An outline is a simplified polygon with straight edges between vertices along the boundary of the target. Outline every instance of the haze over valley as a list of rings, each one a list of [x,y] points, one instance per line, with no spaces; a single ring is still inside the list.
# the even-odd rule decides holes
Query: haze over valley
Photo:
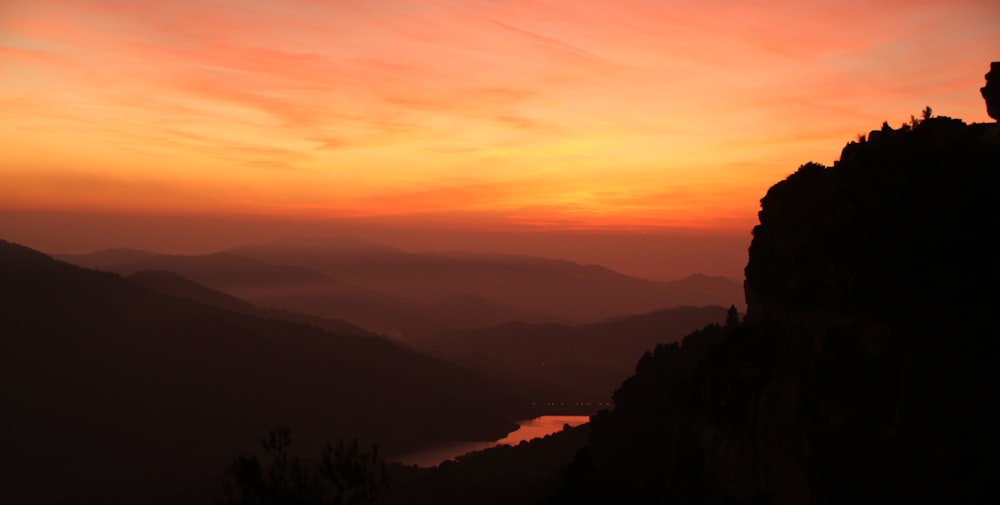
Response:
[[[721,303],[738,298],[741,288],[732,280],[695,275],[677,282],[656,282],[625,276],[605,268],[534,257],[454,253],[412,254],[368,243],[362,249],[275,244],[242,247],[209,255],[188,256],[119,249],[53,258],[16,244],[3,242],[3,262],[6,373],[11,374],[4,393],[16,414],[7,417],[4,427],[19,436],[8,445],[20,462],[13,496],[37,496],[42,502],[131,499],[150,487],[186,482],[157,500],[198,493],[228,456],[253,447],[252,440],[275,425],[292,425],[302,445],[316,445],[339,434],[379,443],[387,457],[437,444],[499,439],[520,420],[547,414],[590,414],[610,404],[611,394],[644,351],[727,317]],[[56,472],[60,488],[47,490],[46,479],[37,479],[53,453],[64,453],[66,473]],[[95,450],[113,456],[93,471],[70,471],[84,466]],[[670,308],[682,300],[715,305]],[[567,303],[566,297],[580,291],[580,305]],[[624,313],[629,309],[657,309],[645,314]]]

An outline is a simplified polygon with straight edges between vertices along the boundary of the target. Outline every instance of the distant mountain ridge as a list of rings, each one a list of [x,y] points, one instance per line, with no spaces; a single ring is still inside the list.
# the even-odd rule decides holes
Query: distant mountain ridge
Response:
[[[90,268],[112,271],[116,273],[127,275],[144,270],[160,270],[173,272],[208,286],[217,286],[227,291],[249,291],[268,288],[305,286],[335,282],[321,273],[301,265],[278,265],[239,255],[222,252],[200,255],[174,255],[142,252],[124,249],[115,249],[80,255],[57,255],[61,260]]]
[[[263,309],[241,299],[199,284],[172,272],[156,270],[142,270],[126,276],[128,280],[152,291],[191,300],[204,305],[220,308],[243,314],[280,319],[309,324],[330,332],[341,335],[376,337],[376,335],[349,322],[339,319],[325,318],[277,309]]]
[[[578,324],[677,306],[740,305],[742,290],[739,284],[728,279],[697,274],[674,282],[657,282],[626,276],[601,266],[577,264],[569,261],[501,254],[457,253],[406,253],[390,247],[368,243],[295,240],[256,246],[246,246],[206,255],[165,255],[126,250],[99,251],[88,255],[64,255],[59,258],[83,266],[108,270],[127,275],[143,270],[166,270],[260,306],[349,321],[366,329],[404,340],[464,328],[486,327],[510,321]]]
[[[435,303],[441,300],[471,293],[526,312],[550,316],[549,321],[565,323],[586,323],[617,316],[651,311],[677,306],[742,305],[743,294],[739,283],[726,279],[696,275],[674,282],[659,282],[631,277],[598,265],[582,265],[566,260],[502,254],[460,253],[410,253],[388,248],[355,250],[306,245],[291,246],[279,243],[233,248],[229,252],[275,263],[304,265],[339,280],[406,297],[424,303]]]
[[[274,264],[248,257],[226,252],[200,255],[127,254],[123,263],[107,263],[121,257],[113,252],[99,251],[88,255],[64,255],[59,257],[72,263],[127,275],[142,271],[168,271],[208,287],[250,302],[259,307],[303,313],[318,317],[344,320],[363,327],[367,330],[392,336],[403,333],[439,331],[446,326],[431,309],[406,298],[369,289],[338,281],[305,266]]]
[[[599,322],[576,326],[570,326],[553,323],[535,324],[512,322],[492,327],[453,332],[418,338],[411,342],[417,349],[490,374],[495,377],[522,381],[540,402],[555,400],[594,402],[596,412],[598,402],[610,402],[612,392],[633,372],[637,359],[657,345],[674,342],[691,332],[710,324],[720,324],[725,321],[727,309],[717,306],[703,307],[679,307],[643,314],[619,317]]]

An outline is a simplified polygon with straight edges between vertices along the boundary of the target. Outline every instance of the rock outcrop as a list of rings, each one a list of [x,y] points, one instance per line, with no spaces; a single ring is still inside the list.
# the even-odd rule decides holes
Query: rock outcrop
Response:
[[[615,410],[594,417],[590,446],[567,468],[566,487],[556,503],[635,503],[655,497],[659,501],[685,503],[837,504],[842,503],[996,503],[995,475],[1000,474],[1000,343],[997,320],[1000,267],[993,239],[1000,227],[1000,142],[995,124],[969,124],[946,117],[930,117],[895,130],[886,125],[868,140],[849,144],[832,168],[809,162],[765,194],[746,269],[747,318],[742,324],[711,328],[687,338],[682,346],[662,346],[639,361],[636,374],[615,393]],[[997,81],[993,78],[982,93],[988,98]]]
[[[949,305],[965,306],[997,289],[989,280],[997,275],[989,230],[996,225],[997,178],[1000,171],[1000,144],[990,132],[992,125],[967,125],[956,119],[937,117],[925,120],[912,129],[884,130],[871,141],[849,144],[832,168],[810,163],[770,189],[762,201],[760,224],[754,229],[745,282],[749,320],[783,316],[804,311],[832,313],[864,320],[918,316],[937,311],[943,296]]]
[[[848,144],[833,167],[808,162],[766,193],[753,235],[745,281],[748,309],[746,320],[711,326],[686,336],[681,344],[659,345],[640,359],[635,372],[614,394],[614,409],[592,416],[589,441],[564,468],[551,493],[544,485],[534,491],[545,504],[618,504],[647,503],[808,505],[914,503],[998,503],[1000,492],[994,483],[1000,472],[1000,335],[998,324],[1000,264],[993,242],[1000,225],[1000,126],[931,116],[929,111],[897,130],[885,125],[862,141]],[[443,487],[476,485],[471,475]]]
[[[993,236],[1000,224],[995,202],[1000,201],[1000,146],[993,125],[967,125],[956,119],[936,116],[904,130],[884,129],[867,142],[848,145],[833,168],[810,163],[770,189],[763,200],[746,270],[749,346],[728,342],[729,352],[706,362],[703,370],[709,381],[724,384],[723,392],[702,396],[697,404],[706,409],[716,401],[740,401],[747,409],[734,420],[739,432],[720,431],[713,421],[706,430],[706,473],[740,502],[759,498],[778,503],[879,503],[931,501],[974,503],[995,498],[996,491],[987,485],[996,469],[995,454],[1000,447],[994,426],[1000,419],[1000,377],[995,368],[1000,355],[994,318],[1000,276]],[[754,380],[728,379],[733,368],[749,371]],[[732,465],[730,457],[742,462],[740,471],[719,471]],[[737,447],[736,452],[718,452],[711,447]]]
[[[994,119],[1000,121],[1000,62],[992,62],[990,71],[985,77],[988,83],[981,89],[981,93],[986,102],[988,115]]]

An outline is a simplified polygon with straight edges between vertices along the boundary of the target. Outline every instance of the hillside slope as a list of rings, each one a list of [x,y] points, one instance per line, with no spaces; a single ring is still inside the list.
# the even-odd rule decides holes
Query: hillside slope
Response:
[[[220,308],[243,314],[309,324],[321,329],[340,335],[350,335],[375,337],[376,335],[342,319],[325,318],[278,309],[263,309],[241,299],[199,284],[172,272],[157,270],[142,270],[126,276],[129,281],[152,291],[191,300],[204,305]]]
[[[337,280],[305,266],[292,264],[274,264],[233,253],[217,253],[202,255],[126,254],[119,250],[111,250],[82,255],[62,255],[63,259],[71,263],[128,275],[143,271],[162,271],[171,272],[205,286],[250,302],[258,307],[303,313],[318,317],[342,319],[371,331],[396,337],[412,334],[432,333],[451,328],[435,310],[404,297],[380,292]]]
[[[636,360],[658,344],[677,341],[690,332],[710,324],[721,324],[726,318],[726,308],[715,306],[705,307],[680,307],[575,326],[555,324],[509,323],[492,327],[446,333],[416,339],[411,342],[418,349],[494,376],[527,385],[538,402],[587,402],[596,405],[584,411],[597,411],[596,404],[610,402],[611,395],[624,379],[633,373]]]
[[[0,241],[0,394],[5,408],[0,420],[0,444],[5,449],[0,481],[6,503],[156,503],[198,482],[218,482],[233,455],[252,451],[258,437],[277,424],[291,425],[302,448],[316,448],[324,441],[353,436],[380,443],[388,453],[442,440],[489,439],[514,428],[522,400],[489,380],[455,366],[400,347],[380,338],[339,336],[306,325],[249,316],[149,291],[116,275],[74,267],[15,244]]]

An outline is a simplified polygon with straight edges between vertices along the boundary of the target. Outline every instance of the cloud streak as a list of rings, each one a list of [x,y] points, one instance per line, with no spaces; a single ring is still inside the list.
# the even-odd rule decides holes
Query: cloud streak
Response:
[[[318,212],[331,215],[479,215],[534,226],[732,226],[752,225],[761,192],[805,160],[831,162],[844,142],[886,120],[896,125],[929,104],[942,114],[986,121],[977,90],[988,62],[1000,53],[1000,6],[975,0],[769,2],[600,0],[573,3],[545,0],[475,1],[241,1],[139,2],[128,0],[12,0],[0,15],[0,147],[9,161],[0,162],[0,201],[40,207],[93,201],[70,186],[50,190],[30,173],[41,168],[85,180],[155,180],[172,187],[157,205],[198,203],[205,212],[244,212],[251,201],[263,211]],[[144,201],[108,189],[104,205],[132,212]],[[246,197],[213,199],[212,194],[228,184]]]

